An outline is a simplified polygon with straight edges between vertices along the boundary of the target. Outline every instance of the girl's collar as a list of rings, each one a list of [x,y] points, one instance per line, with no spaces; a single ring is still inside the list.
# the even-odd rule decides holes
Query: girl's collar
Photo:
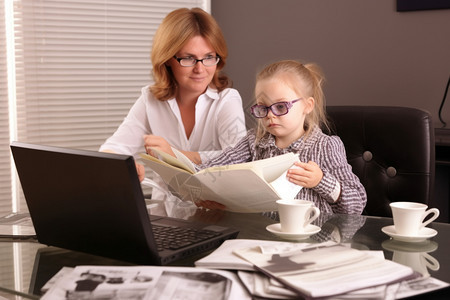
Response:
[[[317,126],[315,126],[312,131],[306,139],[304,135],[297,140],[292,143],[287,147],[283,149],[279,150],[297,151],[304,145],[308,142],[309,145],[309,143],[314,141],[316,139],[313,137],[317,136],[317,131],[320,131],[320,128]],[[266,134],[260,139],[259,143],[259,147],[262,148],[278,148],[276,145],[275,136],[274,136],[268,132],[266,132]]]

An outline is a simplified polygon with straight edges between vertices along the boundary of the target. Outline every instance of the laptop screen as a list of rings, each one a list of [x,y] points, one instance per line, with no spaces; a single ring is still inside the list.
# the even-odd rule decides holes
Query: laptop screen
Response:
[[[132,156],[13,142],[11,148],[18,173],[38,241],[45,244],[140,264],[166,264],[178,259],[217,247],[226,239],[236,237],[238,231],[230,228],[155,216],[150,219],[135,166],[135,162]],[[152,226],[166,226],[171,228],[180,227],[189,227],[199,230],[215,231],[214,237],[179,249],[158,250]]]
[[[39,243],[122,259],[146,262],[158,261],[157,254],[149,250],[156,247],[151,239],[152,235],[150,222],[140,184],[135,167],[134,159],[130,156],[98,152],[19,143],[15,142],[11,147],[22,187]]]

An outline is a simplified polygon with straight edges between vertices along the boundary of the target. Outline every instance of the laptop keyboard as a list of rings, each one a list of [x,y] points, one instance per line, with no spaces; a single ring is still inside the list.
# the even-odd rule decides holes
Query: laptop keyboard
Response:
[[[171,226],[164,226],[152,224],[152,228],[154,237],[157,245],[158,251],[167,250],[174,250],[188,246],[213,237],[221,234],[220,232],[210,231],[212,230],[190,228]]]

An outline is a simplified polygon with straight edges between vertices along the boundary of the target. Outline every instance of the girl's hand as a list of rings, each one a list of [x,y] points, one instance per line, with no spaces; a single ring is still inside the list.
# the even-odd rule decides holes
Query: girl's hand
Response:
[[[175,155],[170,145],[163,137],[152,135],[145,135],[144,138],[144,142],[145,148],[148,154],[153,156],[156,157],[156,155],[151,151],[150,147],[158,149],[171,155],[175,157]]]
[[[287,177],[289,181],[306,188],[313,188],[319,184],[323,177],[323,173],[319,166],[315,162],[309,161],[308,163],[298,162],[295,163],[295,165],[301,168],[293,168],[289,169],[287,173]]]

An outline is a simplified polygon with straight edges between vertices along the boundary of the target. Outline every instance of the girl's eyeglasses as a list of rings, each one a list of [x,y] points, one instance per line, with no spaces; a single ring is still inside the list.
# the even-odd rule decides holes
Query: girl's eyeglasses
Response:
[[[288,113],[290,108],[292,108],[293,104],[303,99],[304,98],[300,98],[291,101],[285,102],[278,102],[273,104],[269,106],[260,105],[256,104],[251,107],[251,112],[254,117],[259,118],[263,118],[267,116],[268,114],[269,108],[275,116],[280,116],[284,115]]]

